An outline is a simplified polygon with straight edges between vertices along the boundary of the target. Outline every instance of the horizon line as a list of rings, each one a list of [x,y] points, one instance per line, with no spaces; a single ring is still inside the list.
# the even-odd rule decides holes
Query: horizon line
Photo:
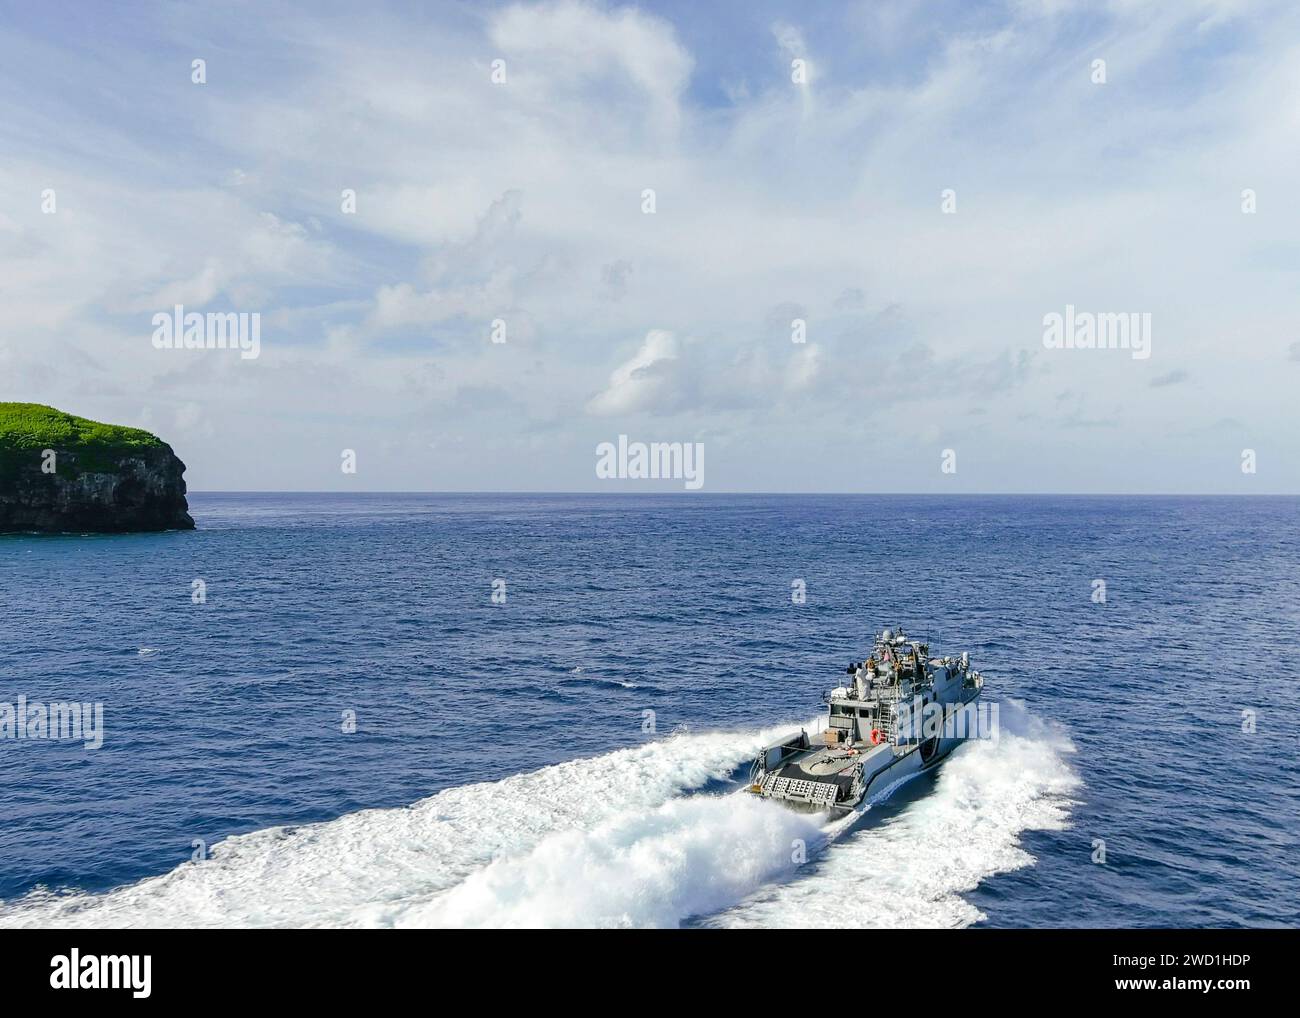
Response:
[[[294,495],[525,495],[627,497],[653,495],[689,498],[712,495],[786,497],[814,496],[843,497],[924,497],[947,498],[978,497],[1112,498],[1300,498],[1300,492],[1239,493],[1235,492],[1089,492],[1083,491],[1037,492],[996,491],[980,492],[901,492],[821,491],[751,491],[741,490],[689,491],[678,490],[612,491],[561,490],[393,489],[338,490],[318,489],[195,489],[186,493],[192,495],[206,494],[223,495],[243,494]]]

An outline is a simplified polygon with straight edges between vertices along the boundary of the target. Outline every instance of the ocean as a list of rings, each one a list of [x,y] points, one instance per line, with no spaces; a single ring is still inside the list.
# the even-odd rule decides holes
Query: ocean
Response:
[[[1300,925],[1300,667],[1300,498],[925,496],[267,494],[194,493],[195,533],[0,539],[0,702],[103,704],[102,747],[69,740],[1,738],[0,926],[492,926],[1179,927]],[[945,652],[969,650],[1000,713],[1000,738],[968,744],[830,842],[818,820],[736,793],[763,742],[812,722],[849,661],[864,657],[875,629],[899,625]]]

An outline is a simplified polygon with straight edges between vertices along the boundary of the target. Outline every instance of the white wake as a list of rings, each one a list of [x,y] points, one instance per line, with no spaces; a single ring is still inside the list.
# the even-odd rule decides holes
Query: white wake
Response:
[[[825,822],[743,794],[687,794],[727,776],[788,729],[686,735],[495,781],[450,789],[407,808],[362,811],[326,823],[269,829],[226,839],[211,850],[210,858],[100,895],[36,892],[0,905],[0,926],[159,927],[222,926],[674,926],[691,919],[719,925],[956,925],[980,918],[959,896],[987,876],[1032,862],[1017,844],[1023,830],[1063,825],[1075,780],[1065,761],[1069,743],[1046,727],[1024,720],[1022,734],[1004,734],[1000,743],[967,745],[946,763],[936,791],[909,805],[889,824],[849,832],[831,842]],[[870,914],[845,902],[871,903]]]
[[[974,742],[961,747],[939,769],[936,785],[884,820],[868,816],[858,829],[838,840],[796,880],[760,889],[741,904],[706,920],[707,925],[730,927],[961,927],[986,917],[961,896],[989,877],[1035,863],[1020,844],[1022,832],[1065,829],[1073,794],[1081,783],[1067,762],[1074,749],[1063,731],[1028,714],[1020,703],[1000,703],[1001,738],[995,742]]]

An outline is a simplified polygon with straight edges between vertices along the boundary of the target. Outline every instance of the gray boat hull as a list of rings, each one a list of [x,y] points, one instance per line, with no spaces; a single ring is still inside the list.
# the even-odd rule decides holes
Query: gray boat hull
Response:
[[[927,644],[885,631],[877,639],[873,656],[862,664],[849,666],[855,682],[829,691],[827,729],[811,737],[805,731],[765,748],[754,761],[748,791],[800,811],[851,812],[883,796],[904,781],[938,765],[970,737],[982,737],[985,728],[975,707],[984,687],[980,673],[970,670],[968,655],[929,659]]]

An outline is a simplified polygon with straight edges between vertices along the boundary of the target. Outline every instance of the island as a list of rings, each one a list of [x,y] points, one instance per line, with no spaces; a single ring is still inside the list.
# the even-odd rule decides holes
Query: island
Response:
[[[39,404],[0,402],[0,533],[121,533],[195,529],[186,498],[185,465],[165,442],[149,432],[135,428],[98,423]]]

